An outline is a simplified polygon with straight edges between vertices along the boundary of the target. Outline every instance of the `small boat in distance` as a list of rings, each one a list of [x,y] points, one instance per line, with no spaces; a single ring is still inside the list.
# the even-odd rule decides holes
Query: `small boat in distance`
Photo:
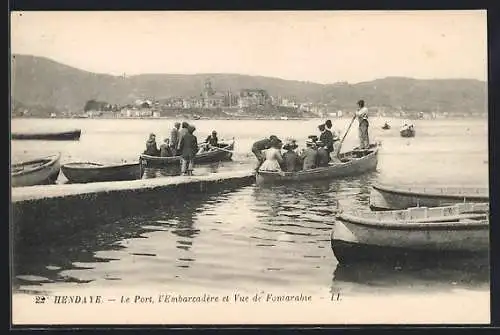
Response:
[[[405,209],[410,207],[425,206],[429,207],[446,206],[464,202],[489,202],[489,191],[488,187],[422,187],[406,185],[393,186],[377,183],[372,185],[372,189],[370,195],[370,208],[375,211],[380,210],[388,210]]]
[[[232,140],[227,142],[223,141],[219,141],[218,148],[208,151],[196,154],[194,161],[195,164],[208,163],[213,163],[221,161],[231,161],[234,150],[234,145],[236,141]],[[162,167],[172,165],[176,165],[180,164],[181,160],[181,156],[166,157],[152,156],[144,154],[140,154],[140,162],[146,167]]]
[[[11,187],[33,186],[36,185],[53,184],[57,179],[60,172],[60,160],[61,154],[59,153],[53,155],[13,164],[11,168]]]
[[[104,164],[92,162],[74,162],[65,164],[61,167],[61,171],[70,183],[91,183],[96,182],[117,181],[136,180],[142,178],[143,171],[139,162],[116,164]]]
[[[380,212],[372,212],[368,211],[348,213],[342,212],[338,213],[331,235],[331,246],[335,256],[340,263],[352,263],[368,261],[373,262],[391,262],[432,261],[436,259],[454,259],[471,256],[489,257],[489,203],[463,203],[450,206],[429,208],[423,207],[392,211]]]
[[[400,129],[400,133],[401,137],[414,137],[416,132],[413,124],[406,124]]]
[[[341,177],[352,176],[375,171],[378,163],[378,153],[379,149],[377,144],[372,144],[369,149],[365,149],[361,150],[357,149],[343,153],[339,155],[340,162],[336,163],[331,163],[326,167],[321,167],[313,169],[294,172],[272,171],[256,171],[256,182],[258,185],[267,184],[278,184],[290,182],[297,182],[321,179],[333,179]]]
[[[386,121],[382,127],[382,129],[387,130],[391,128],[390,126]]]
[[[75,129],[73,130],[64,131],[58,132],[52,132],[30,133],[17,133],[13,132],[11,135],[11,139],[16,140],[79,140],[81,133],[81,129]]]

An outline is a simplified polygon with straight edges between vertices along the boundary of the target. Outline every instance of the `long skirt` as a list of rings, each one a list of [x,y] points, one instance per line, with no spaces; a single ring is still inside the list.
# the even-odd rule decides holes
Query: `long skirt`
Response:
[[[369,148],[369,143],[368,126],[368,122],[366,121],[362,121],[359,125],[359,135],[360,149],[365,149]]]

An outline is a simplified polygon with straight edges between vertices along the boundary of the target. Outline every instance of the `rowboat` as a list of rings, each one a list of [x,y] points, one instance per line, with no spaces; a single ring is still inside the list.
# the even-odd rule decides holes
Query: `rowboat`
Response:
[[[73,162],[65,164],[61,167],[62,172],[70,183],[90,183],[94,182],[117,181],[134,180],[142,178],[143,170],[142,170],[139,162],[116,164],[104,164],[92,162]]]
[[[54,183],[56,181],[60,171],[60,160],[61,154],[59,153],[53,155],[13,164],[11,170],[11,186],[14,187],[28,186],[48,184]]]
[[[487,187],[418,187],[406,185],[395,186],[379,184],[373,184],[370,196],[370,208],[373,210],[405,209],[410,207],[423,206],[431,207],[451,205],[462,202],[489,202],[489,191]]]
[[[376,212],[369,211],[348,213],[341,211],[337,214],[336,219],[331,235],[331,247],[339,263],[374,261],[384,262],[389,261],[430,260],[474,256],[487,256],[489,252],[489,203],[463,203],[451,206],[435,207],[431,208],[423,207],[416,207],[403,210]]]
[[[81,129],[76,129],[74,130],[65,131],[59,132],[33,133],[11,133],[11,139],[18,140],[79,140],[81,133]]]
[[[233,154],[235,141],[232,140],[227,142],[219,142],[219,147],[214,149],[210,151],[199,153],[195,156],[194,161],[195,164],[212,163],[222,161],[227,161],[231,160]],[[179,165],[181,161],[181,156],[165,157],[152,156],[144,154],[140,154],[140,161],[144,166],[149,167],[159,167],[173,165]]]
[[[382,127],[382,129],[387,130],[391,128],[389,124],[387,123],[385,123]]]
[[[267,184],[277,184],[291,182],[297,182],[324,179],[333,179],[341,177],[352,176],[375,171],[378,163],[378,153],[379,149],[377,144],[372,144],[369,149],[356,149],[343,153],[339,155],[340,161],[331,163],[326,167],[321,167],[313,169],[294,172],[272,171],[256,171],[256,182],[258,185]]]
[[[406,127],[402,129],[401,128],[400,133],[401,137],[414,137],[416,132],[414,128],[412,127]]]

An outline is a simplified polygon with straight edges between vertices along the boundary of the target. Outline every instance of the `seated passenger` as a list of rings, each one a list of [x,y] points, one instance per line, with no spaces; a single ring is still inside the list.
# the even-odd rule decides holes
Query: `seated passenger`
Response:
[[[271,147],[265,150],[265,159],[263,163],[259,166],[259,171],[281,171],[281,165],[283,162],[283,158],[281,152],[282,142],[277,140],[271,140]]]
[[[172,148],[170,145],[170,141],[167,137],[166,139],[165,137],[164,142],[160,147],[160,156],[163,157],[169,157],[173,156],[173,153]]]
[[[311,140],[307,140],[306,143],[306,148],[301,155],[301,159],[303,160],[303,170],[314,169],[317,165],[318,153],[316,147],[316,143]]]
[[[283,154],[283,170],[289,172],[293,172],[300,171],[302,167],[302,160],[301,162],[299,155],[294,151],[296,150],[298,146],[295,141],[296,140],[289,140],[291,141],[287,141],[283,147],[284,150],[288,150]]]
[[[214,130],[211,135],[209,135],[205,141],[209,146],[209,148],[212,147],[218,147],[218,143],[217,132]]]
[[[157,146],[155,134],[151,133],[146,143],[146,149],[144,152],[144,154],[151,156],[159,156],[160,152]]]
[[[328,149],[327,151],[326,147],[322,141],[317,141],[316,144],[318,148],[317,151],[317,167],[327,167],[330,159]]]

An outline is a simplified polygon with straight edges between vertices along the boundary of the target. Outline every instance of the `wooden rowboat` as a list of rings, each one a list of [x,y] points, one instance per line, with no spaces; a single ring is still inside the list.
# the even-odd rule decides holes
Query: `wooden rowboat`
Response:
[[[74,162],[72,163],[64,164],[61,169],[64,175],[70,183],[90,183],[94,182],[117,181],[133,180],[140,179],[142,176],[143,170],[142,170],[139,162],[116,164],[108,164],[108,165],[92,162]]]
[[[373,184],[370,196],[370,208],[373,210],[405,209],[411,207],[424,206],[431,207],[451,205],[462,202],[489,202],[489,191],[487,187],[462,187],[458,188],[450,187],[417,187],[405,185],[399,186],[394,186],[379,184]]]
[[[429,260],[444,257],[488,256],[489,250],[489,203],[463,203],[450,206],[429,208],[425,207],[419,207],[403,210],[379,212],[357,212],[349,214],[344,212],[339,213],[331,234],[331,243],[332,249],[339,263],[344,263],[368,261],[390,261]]]
[[[60,171],[60,160],[61,154],[57,153],[49,156],[31,160],[13,164],[11,170],[11,186],[14,187],[28,186],[48,184],[54,183],[56,181]]]
[[[416,132],[414,128],[404,128],[400,130],[400,133],[401,137],[414,137]]]
[[[11,139],[20,140],[79,140],[81,133],[81,129],[72,130],[60,132],[33,133],[11,133]]]
[[[235,141],[233,140],[226,142],[219,142],[219,148],[217,148],[207,152],[199,153],[195,156],[194,161],[195,164],[209,163],[213,163],[221,161],[227,161],[231,160],[233,154]],[[165,157],[152,156],[144,154],[140,154],[140,160],[144,167],[162,167],[172,165],[179,165],[181,161],[181,156]]]
[[[256,171],[256,183],[260,185],[265,184],[277,184],[289,182],[296,182],[323,179],[333,179],[341,177],[358,175],[376,170],[378,162],[378,145],[374,144],[370,148],[361,150],[357,149],[343,153],[339,155],[340,162],[336,163],[330,163],[328,167],[323,167],[295,172],[269,171]]]

